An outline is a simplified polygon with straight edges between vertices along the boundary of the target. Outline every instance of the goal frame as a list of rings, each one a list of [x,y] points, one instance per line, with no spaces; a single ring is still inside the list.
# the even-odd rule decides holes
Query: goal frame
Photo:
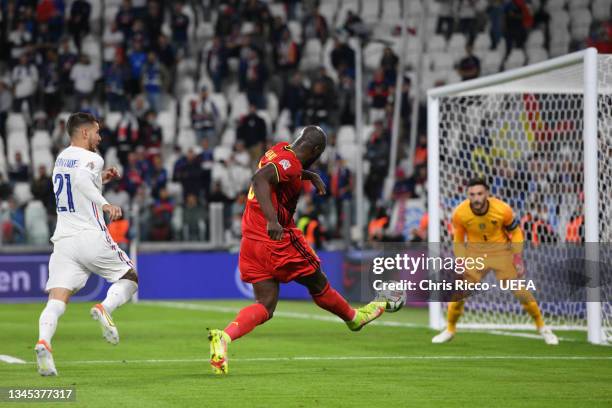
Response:
[[[594,47],[541,62],[484,77],[430,89],[427,93],[428,186],[428,243],[439,243],[441,238],[440,223],[440,175],[439,114],[440,98],[457,95],[481,88],[510,83],[517,80],[568,66],[583,64],[582,90],[583,102],[583,130],[584,150],[583,154],[584,174],[584,223],[586,243],[598,243],[599,239],[598,148],[598,125],[597,120],[598,84],[597,51]],[[599,299],[599,287],[587,288],[587,322],[588,342],[595,344],[605,343],[602,331],[602,308]],[[438,330],[445,326],[441,303],[435,299],[429,299],[429,327]],[[598,260],[598,255],[596,245],[586,245],[587,260]]]

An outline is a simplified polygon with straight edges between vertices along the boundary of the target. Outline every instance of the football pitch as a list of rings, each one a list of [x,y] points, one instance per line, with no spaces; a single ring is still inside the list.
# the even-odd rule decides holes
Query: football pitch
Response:
[[[478,332],[461,332],[450,344],[432,345],[429,340],[436,333],[426,328],[427,310],[409,309],[382,316],[380,323],[368,326],[358,333],[350,332],[342,322],[308,302],[280,301],[274,318],[245,337],[230,345],[230,374],[223,377],[213,376],[208,363],[207,327],[223,328],[246,302],[230,301],[188,302],[145,302],[127,305],[113,314],[121,335],[121,343],[115,347],[103,341],[98,325],[89,316],[90,303],[71,303],[62,318],[53,342],[55,362],[60,376],[43,378],[37,374],[33,346],[37,338],[38,316],[44,304],[0,304],[0,353],[26,360],[26,364],[0,364],[0,387],[75,387],[77,403],[3,403],[7,406],[20,406],[153,407],[185,406],[202,407],[385,407],[612,407],[612,347],[594,346],[586,343],[586,333],[558,332],[562,342],[556,347],[547,346],[539,339]]]

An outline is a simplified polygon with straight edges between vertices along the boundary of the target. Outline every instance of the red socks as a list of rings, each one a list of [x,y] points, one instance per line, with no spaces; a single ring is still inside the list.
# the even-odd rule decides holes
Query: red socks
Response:
[[[320,307],[340,317],[342,320],[347,321],[353,320],[356,312],[338,292],[327,283],[323,291],[317,294],[312,294],[314,302]]]
[[[239,338],[249,333],[257,326],[268,320],[269,316],[267,309],[261,303],[255,303],[244,308],[239,312],[234,321],[233,321],[223,330],[229,335],[232,340]]]

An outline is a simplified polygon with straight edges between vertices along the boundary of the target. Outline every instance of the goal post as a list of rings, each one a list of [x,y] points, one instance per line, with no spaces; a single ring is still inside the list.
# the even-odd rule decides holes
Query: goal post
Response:
[[[428,239],[430,243],[452,242],[448,226],[453,209],[465,196],[464,187],[468,178],[479,175],[489,179],[493,194],[508,202],[520,218],[528,212],[554,214],[548,218],[561,242],[565,241],[565,232],[574,211],[583,216],[585,271],[591,279],[599,279],[598,268],[600,258],[599,243],[612,243],[612,207],[608,203],[610,194],[606,183],[612,183],[612,158],[612,55],[598,55],[595,48],[584,50],[524,67],[481,78],[431,89],[427,92],[428,116]],[[604,344],[612,332],[612,318],[609,294],[597,284],[585,288],[585,298],[580,307],[554,308],[557,314],[568,313],[557,328],[587,329],[589,343]],[[467,328],[527,328],[525,318],[489,308],[482,302],[478,307],[476,320],[469,317],[468,300],[462,321]],[[429,304],[430,328],[439,329],[445,326],[444,304],[432,298]]]

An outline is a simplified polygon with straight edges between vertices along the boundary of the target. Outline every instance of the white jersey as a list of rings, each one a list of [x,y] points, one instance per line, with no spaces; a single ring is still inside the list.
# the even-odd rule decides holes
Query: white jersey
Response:
[[[101,176],[104,165],[104,160],[100,155],[80,147],[70,146],[64,150],[58,155],[53,170],[52,179],[56,201],[57,221],[56,228],[51,240],[54,243],[64,238],[74,236],[85,230],[103,231],[106,235],[106,226],[102,210],[102,206],[108,203],[101,194],[102,188],[102,180]]]

